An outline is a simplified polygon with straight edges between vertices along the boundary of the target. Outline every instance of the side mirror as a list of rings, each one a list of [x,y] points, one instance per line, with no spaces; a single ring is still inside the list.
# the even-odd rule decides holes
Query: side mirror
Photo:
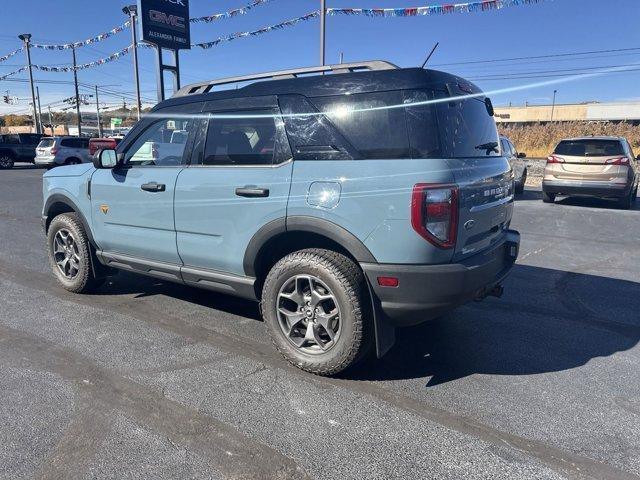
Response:
[[[521,153],[518,154],[518,158],[523,158],[521,159],[527,158],[527,157],[526,153],[521,152]]]
[[[115,150],[111,149],[104,149],[97,151],[93,158],[93,164],[96,169],[112,169],[116,167],[118,163],[118,156]]]

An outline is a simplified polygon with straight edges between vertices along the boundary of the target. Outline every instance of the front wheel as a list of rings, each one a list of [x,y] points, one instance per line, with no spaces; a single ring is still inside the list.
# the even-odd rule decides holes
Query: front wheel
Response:
[[[358,266],[350,259],[336,252],[320,249],[307,249],[284,256],[270,271],[263,287],[261,309],[268,331],[276,347],[287,360],[302,370],[321,375],[334,375],[344,370],[365,356],[372,345],[372,328],[369,314],[370,306],[365,278]]]
[[[555,201],[556,195],[552,193],[548,193],[543,190],[542,194],[542,198],[544,203],[554,203]]]
[[[93,265],[93,253],[80,219],[76,213],[66,213],[58,216],[53,219],[47,233],[47,247],[50,264],[54,274],[58,280],[65,289],[75,293],[86,293],[93,290],[103,283],[103,279],[96,276]]]

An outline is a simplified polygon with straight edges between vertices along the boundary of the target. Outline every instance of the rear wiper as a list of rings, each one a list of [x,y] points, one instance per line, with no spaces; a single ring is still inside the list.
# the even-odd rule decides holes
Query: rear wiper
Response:
[[[498,147],[499,146],[498,142],[490,142],[488,143],[482,144],[475,147],[475,149],[480,150],[485,150],[487,155],[494,151],[499,154]]]

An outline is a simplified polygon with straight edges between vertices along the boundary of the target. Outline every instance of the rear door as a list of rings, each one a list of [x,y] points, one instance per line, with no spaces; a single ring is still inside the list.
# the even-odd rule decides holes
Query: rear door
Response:
[[[251,238],[261,227],[274,220],[285,218],[292,174],[292,159],[276,97],[260,97],[209,102],[204,109],[206,116],[201,139],[195,149],[192,164],[181,173],[176,186],[175,209],[178,251],[187,269],[182,273],[189,282],[188,267],[244,275],[243,258]]]

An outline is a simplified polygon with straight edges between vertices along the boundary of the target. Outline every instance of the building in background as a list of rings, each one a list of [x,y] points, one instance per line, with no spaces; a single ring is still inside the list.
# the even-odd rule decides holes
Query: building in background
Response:
[[[573,122],[577,121],[598,122],[627,122],[636,125],[640,124],[640,102],[634,103],[600,103],[595,102],[580,104],[564,104],[548,105],[495,107],[495,118],[497,123],[511,123],[520,124],[556,122]]]

